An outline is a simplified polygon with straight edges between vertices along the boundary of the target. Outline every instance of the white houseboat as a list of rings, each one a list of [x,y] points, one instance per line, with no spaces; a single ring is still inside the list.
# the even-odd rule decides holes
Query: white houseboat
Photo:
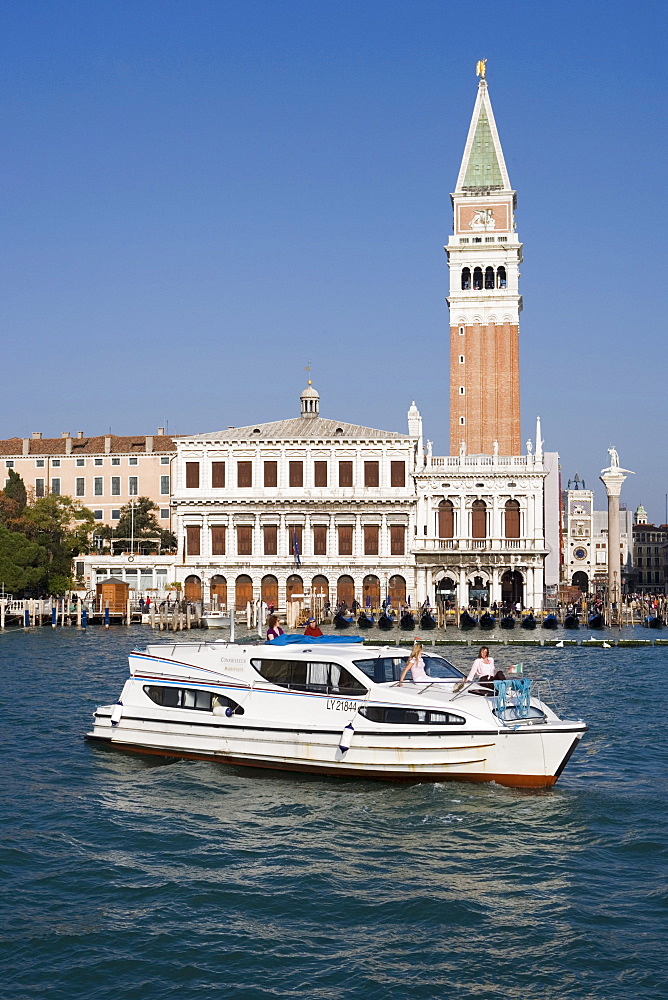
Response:
[[[554,785],[587,728],[583,722],[562,720],[538,698],[532,697],[529,679],[467,684],[458,669],[436,653],[423,655],[430,682],[398,682],[410,652],[397,647],[364,647],[359,643],[300,639],[292,644],[237,645],[219,641],[151,645],[129,656],[130,673],[117,704],[98,707],[89,738],[125,750],[170,757],[216,760],[227,764],[389,780],[422,781],[494,781],[507,786],[544,787]]]

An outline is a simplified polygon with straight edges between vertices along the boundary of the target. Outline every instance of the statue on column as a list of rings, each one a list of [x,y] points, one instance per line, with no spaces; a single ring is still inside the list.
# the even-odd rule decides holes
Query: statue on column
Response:
[[[499,445],[498,440],[494,440],[493,445],[493,455],[494,457],[498,457],[499,451]]]
[[[460,463],[463,463],[466,453],[466,443],[463,439],[460,443],[459,454]]]
[[[608,450],[608,454],[610,455],[610,468],[619,468],[619,458],[618,453],[615,447],[611,446]]]

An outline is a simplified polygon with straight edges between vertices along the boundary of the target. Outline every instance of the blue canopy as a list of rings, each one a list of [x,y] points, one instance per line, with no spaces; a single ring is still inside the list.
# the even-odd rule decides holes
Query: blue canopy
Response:
[[[292,635],[284,634],[267,641],[267,644],[283,646],[297,644],[311,645],[318,644],[340,644],[361,643],[365,641],[361,636],[348,636],[326,635],[315,637],[301,635]]]

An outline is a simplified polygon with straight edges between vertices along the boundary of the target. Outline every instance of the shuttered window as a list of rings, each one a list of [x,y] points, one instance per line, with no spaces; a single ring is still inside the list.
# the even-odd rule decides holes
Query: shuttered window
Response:
[[[237,484],[238,488],[252,488],[252,462],[248,461],[237,461]]]
[[[352,487],[353,483],[353,465],[352,461],[339,461],[339,487]]]
[[[317,525],[313,527],[313,547],[314,555],[327,555],[327,527],[324,525]]]
[[[265,525],[263,528],[263,547],[265,555],[277,555],[278,529],[276,525]]]
[[[379,526],[375,525],[365,525],[363,529],[364,535],[364,551],[365,555],[377,555],[379,552]]]
[[[199,488],[200,482],[200,467],[199,462],[186,462],[186,488]]]
[[[406,483],[405,465],[405,461],[391,461],[391,487],[404,487]]]
[[[215,525],[211,527],[211,547],[212,555],[224,555],[226,551],[226,529],[224,525]]]
[[[211,483],[213,488],[224,488],[226,483],[225,462],[221,461],[213,461],[211,468],[211,477],[212,475]]]
[[[379,487],[379,461],[364,461],[364,485],[367,487]]]
[[[353,525],[340,525],[338,528],[338,555],[352,555],[353,549]]]
[[[186,533],[187,555],[191,556],[200,555],[200,538],[201,530],[200,526],[186,526]]]
[[[252,525],[238,525],[236,529],[237,533],[237,555],[252,555]]]
[[[472,504],[471,523],[471,534],[473,539],[483,539],[487,537],[486,518],[486,506],[485,501],[477,500]]]
[[[448,500],[444,500],[439,504],[438,513],[438,537],[442,539],[450,539],[454,537],[454,510],[452,502]]]
[[[505,508],[505,537],[508,539],[520,539],[520,506],[518,501],[512,499],[507,501]]]
[[[401,555],[405,554],[405,527],[402,525],[390,525],[390,549],[391,555]]]
[[[314,483],[315,487],[327,487],[328,483],[328,476],[327,461],[314,461]]]
[[[303,487],[303,461],[289,461],[289,483],[290,487]]]
[[[277,461],[265,461],[263,467],[263,479],[264,487],[271,487],[269,488],[277,487],[278,483],[278,465]]]

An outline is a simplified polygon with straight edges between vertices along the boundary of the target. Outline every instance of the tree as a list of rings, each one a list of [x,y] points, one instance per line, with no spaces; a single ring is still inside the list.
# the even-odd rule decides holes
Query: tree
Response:
[[[73,586],[72,567],[72,557],[89,550],[90,535],[95,523],[93,512],[74,499],[64,496],[49,494],[26,507],[23,516],[24,532],[29,540],[37,543],[44,548],[46,555],[46,588],[50,594],[62,594]]]
[[[9,477],[4,489],[0,493],[0,524],[4,525],[11,530],[22,530],[22,519],[27,503],[27,493],[22,477],[10,468]]]
[[[122,507],[116,527],[112,530],[102,528],[96,531],[98,537],[111,539],[112,551],[128,551],[133,544],[138,552],[176,549],[176,539],[173,533],[160,528],[154,512],[160,508],[147,497],[142,496]]]
[[[23,533],[9,531],[5,526],[0,526],[0,583],[4,584],[5,590],[14,594],[22,593],[27,589],[38,591],[44,588],[47,574],[46,570],[47,554],[43,547],[27,539]]]

